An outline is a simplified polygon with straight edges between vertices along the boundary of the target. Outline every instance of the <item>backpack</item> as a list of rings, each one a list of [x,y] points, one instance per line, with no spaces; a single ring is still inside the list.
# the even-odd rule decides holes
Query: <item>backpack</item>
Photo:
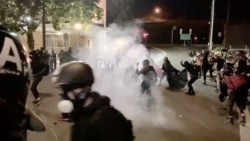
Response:
[[[225,78],[225,82],[227,86],[227,88],[232,90],[236,90],[246,85],[247,83],[247,81],[244,76],[240,75],[232,75],[234,76],[229,76]]]
[[[104,106],[95,112],[90,121],[90,123],[93,123],[95,128],[98,130],[103,130],[103,132],[99,134],[98,140],[103,141],[107,141],[105,140],[110,139],[110,141],[115,141],[112,139],[119,138],[119,141],[133,141],[135,137],[134,138],[133,131],[133,126],[130,120],[129,120],[119,111],[113,107],[111,106]],[[112,133],[114,137],[110,137],[110,136]]]

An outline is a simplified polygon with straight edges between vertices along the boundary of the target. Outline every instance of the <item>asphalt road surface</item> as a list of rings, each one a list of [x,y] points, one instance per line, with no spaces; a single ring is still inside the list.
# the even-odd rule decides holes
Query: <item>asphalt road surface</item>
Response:
[[[161,89],[164,96],[164,106],[160,107],[169,111],[171,111],[162,118],[166,120],[166,125],[158,126],[150,126],[135,129],[136,141],[212,141],[244,141],[240,134],[240,129],[238,124],[232,125],[225,123],[226,111],[224,110],[225,104],[218,102],[218,95],[214,90],[214,82],[209,82],[207,86],[203,86],[200,80],[195,83],[196,96],[191,96],[185,95],[186,89],[179,91],[171,91],[165,88],[168,84],[164,83],[156,88]],[[57,109],[57,103],[60,99],[59,95],[60,91],[56,87],[56,85],[51,83],[49,77],[46,77],[39,86],[39,91],[41,92],[42,104],[38,107],[33,106],[30,102],[34,99],[31,94],[29,95],[28,102],[30,106],[44,121],[48,130],[43,133],[28,132],[28,141],[69,141],[70,131],[70,124],[57,121],[59,113]],[[165,49],[166,53],[173,65],[180,69],[179,61],[189,59],[187,53],[190,50],[181,48],[169,48]],[[166,55],[162,50],[154,49],[150,54],[159,65],[162,63],[162,58]],[[249,130],[245,130],[245,134],[250,134]],[[157,118],[151,118],[151,120],[160,120]],[[249,128],[249,126],[245,128]]]

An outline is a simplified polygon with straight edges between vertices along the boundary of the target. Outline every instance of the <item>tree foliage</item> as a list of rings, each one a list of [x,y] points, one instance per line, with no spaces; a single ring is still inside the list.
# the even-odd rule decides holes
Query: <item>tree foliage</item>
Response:
[[[102,9],[98,7],[100,0],[63,0],[65,1],[59,0],[54,0],[47,4],[47,10],[48,20],[51,21],[51,22],[56,30],[58,30],[62,27],[63,23],[68,22],[74,23],[78,22],[85,23],[92,23],[90,22],[94,19],[101,19],[102,15]]]
[[[46,15],[47,22],[51,22],[56,30],[60,30],[65,22],[76,23],[74,22],[90,23],[94,19],[100,19],[102,16],[102,9],[98,8],[99,0],[0,0],[0,23],[4,26],[13,31],[18,32],[22,34],[27,34],[28,42],[29,48],[34,48],[34,43],[28,40],[33,40],[33,33],[42,22],[43,2],[45,3]]]
[[[41,10],[40,11],[42,4],[40,1],[41,0],[32,0],[32,2],[28,0],[23,1],[21,0],[7,0],[9,1],[4,0],[0,0],[1,5],[0,6],[0,18],[1,24],[5,26],[11,30],[18,32],[24,33],[28,32],[28,30],[34,31],[37,27],[40,22]],[[31,19],[33,20],[28,20]]]

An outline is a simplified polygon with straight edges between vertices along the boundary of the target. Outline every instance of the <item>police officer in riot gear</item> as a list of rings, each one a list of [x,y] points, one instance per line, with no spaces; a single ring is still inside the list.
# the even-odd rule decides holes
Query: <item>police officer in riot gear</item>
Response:
[[[25,49],[17,38],[11,34],[4,28],[0,28],[0,137],[1,141],[26,141],[26,133],[27,129],[39,131],[44,131],[45,127],[34,114],[33,112],[27,112],[26,104],[26,100],[28,92],[29,83],[28,72],[28,66],[26,50]],[[35,126],[31,124],[34,120],[35,118],[35,123],[39,126]]]
[[[62,112],[66,112],[62,109],[72,109],[66,106],[74,105],[72,111],[67,111],[70,112],[71,119],[74,124],[72,127],[71,141],[94,141],[130,141],[134,140],[132,129],[132,125],[130,121],[125,118],[120,112],[110,105],[110,100],[107,96],[102,96],[98,93],[91,90],[91,86],[93,85],[94,81],[94,76],[91,67],[87,64],[83,62],[76,61],[70,62],[63,65],[54,72],[52,79],[55,83],[58,83],[63,93],[64,100],[58,103],[59,110]],[[67,104],[63,106],[63,108],[60,108],[63,102],[67,101],[73,104]]]

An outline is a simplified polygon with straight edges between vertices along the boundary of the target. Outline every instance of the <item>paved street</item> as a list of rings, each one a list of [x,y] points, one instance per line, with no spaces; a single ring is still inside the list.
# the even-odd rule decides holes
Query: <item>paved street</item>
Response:
[[[234,126],[225,123],[226,112],[223,110],[224,104],[218,102],[217,94],[215,93],[212,82],[205,86],[201,85],[201,81],[196,81],[195,88],[197,92],[197,96],[188,96],[184,94],[186,89],[179,91],[170,91],[165,88],[165,83],[158,87],[163,92],[165,104],[161,109],[168,110],[167,114],[164,114],[164,117],[166,125],[158,126],[154,126],[135,129],[136,141],[212,141],[247,141],[240,138],[240,129],[237,122]],[[60,114],[57,110],[57,103],[60,99],[59,95],[60,91],[56,89],[56,85],[51,83],[49,76],[42,81],[39,87],[41,93],[41,97],[43,100],[41,106],[37,107],[33,107],[31,103],[33,98],[30,94],[28,101],[31,108],[37,113],[38,113],[45,122],[48,130],[44,133],[37,133],[29,132],[28,138],[30,141],[34,140],[39,141],[69,141],[69,136],[70,126],[68,123],[58,122],[56,117]],[[188,59],[187,53],[187,49],[181,48],[166,48],[167,55],[174,66],[181,70],[179,63],[182,60]],[[160,64],[164,55],[162,51],[155,49],[151,53],[156,62]],[[161,121],[156,117],[150,119],[152,120]],[[249,130],[244,130],[246,135]],[[246,128],[250,128],[248,125]]]

